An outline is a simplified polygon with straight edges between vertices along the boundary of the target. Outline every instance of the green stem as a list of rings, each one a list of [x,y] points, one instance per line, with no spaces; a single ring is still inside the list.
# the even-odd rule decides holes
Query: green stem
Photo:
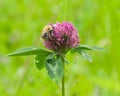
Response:
[[[65,89],[64,78],[64,73],[63,71],[62,83],[62,96],[65,96]]]

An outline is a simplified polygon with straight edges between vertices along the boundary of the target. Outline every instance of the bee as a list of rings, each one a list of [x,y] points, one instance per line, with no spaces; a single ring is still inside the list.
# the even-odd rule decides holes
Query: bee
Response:
[[[46,25],[43,29],[41,37],[43,40],[51,40],[53,35],[53,29],[52,25]]]

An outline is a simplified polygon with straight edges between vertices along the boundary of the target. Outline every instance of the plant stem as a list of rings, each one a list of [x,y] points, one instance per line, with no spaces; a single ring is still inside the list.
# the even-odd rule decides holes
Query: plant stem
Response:
[[[64,75],[65,73],[63,71],[62,83],[62,96],[65,96],[65,88],[64,79]]]

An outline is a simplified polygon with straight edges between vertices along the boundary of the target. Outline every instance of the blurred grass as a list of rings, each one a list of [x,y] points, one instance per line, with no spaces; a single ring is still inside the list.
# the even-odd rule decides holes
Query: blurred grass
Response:
[[[21,47],[32,46],[36,41],[39,37],[42,29],[46,24],[50,23],[54,23],[57,21],[62,21],[66,20],[71,22],[75,24],[79,31],[81,42],[81,44],[96,45],[105,48],[105,51],[101,52],[90,52],[93,58],[93,62],[94,63],[90,64],[77,54],[73,55],[68,52],[67,57],[69,64],[66,68],[66,96],[120,96],[120,60],[119,62],[120,54],[120,47],[119,43],[120,39],[120,0],[60,0],[28,0],[1,0],[0,3],[0,76],[0,96],[12,96],[15,94],[24,74],[27,67],[25,63],[27,57],[17,57],[9,58],[5,55]],[[38,71],[34,63],[34,59],[32,59],[26,76],[22,83],[21,88],[19,91],[18,96],[60,96],[61,93],[59,87],[49,78],[45,69]],[[38,46],[43,47],[42,41],[38,40]]]

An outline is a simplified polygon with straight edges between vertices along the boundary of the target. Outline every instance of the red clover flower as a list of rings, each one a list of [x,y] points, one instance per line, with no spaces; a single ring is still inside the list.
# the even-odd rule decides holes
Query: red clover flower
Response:
[[[42,36],[44,35],[48,36],[48,38],[44,40],[44,43],[45,47],[51,50],[56,51],[62,51],[66,52],[67,51],[71,48],[78,46],[79,42],[79,38],[77,30],[73,25],[74,24],[72,24],[68,22],[61,22],[63,23],[58,22],[54,24],[50,24],[46,26],[43,30],[43,32]],[[51,30],[47,28],[50,28],[51,25]],[[47,31],[49,32],[46,32]]]

